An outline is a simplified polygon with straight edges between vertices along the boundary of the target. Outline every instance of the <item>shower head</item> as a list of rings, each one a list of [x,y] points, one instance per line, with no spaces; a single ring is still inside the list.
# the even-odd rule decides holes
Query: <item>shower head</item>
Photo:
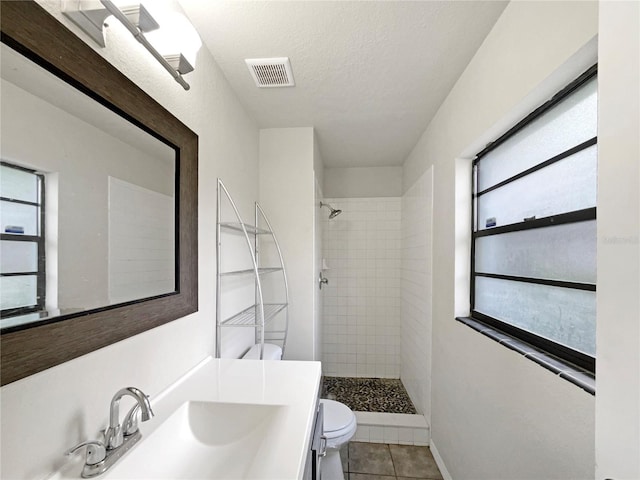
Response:
[[[328,204],[321,202],[320,203],[320,207],[327,207],[330,211],[329,219],[333,219],[334,218],[341,213],[342,213],[342,210],[338,209],[335,209]]]

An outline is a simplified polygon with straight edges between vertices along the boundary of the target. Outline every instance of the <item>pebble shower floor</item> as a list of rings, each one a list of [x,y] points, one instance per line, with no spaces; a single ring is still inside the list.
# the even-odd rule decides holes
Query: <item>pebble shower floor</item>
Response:
[[[336,377],[323,377],[322,397],[338,401],[348,406],[351,410],[365,412],[377,412],[411,414],[417,413],[404,387],[399,379],[372,378]]]

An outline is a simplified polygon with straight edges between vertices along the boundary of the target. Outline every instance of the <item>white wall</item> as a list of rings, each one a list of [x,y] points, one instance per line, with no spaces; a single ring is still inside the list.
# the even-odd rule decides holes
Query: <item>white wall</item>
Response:
[[[329,267],[324,273],[329,282],[323,289],[324,312],[323,319],[323,374],[331,376],[343,376],[400,378],[400,332],[401,200],[398,196],[382,198],[326,198],[325,200],[343,213],[329,220],[329,211],[324,207],[320,213],[323,223],[323,255]]]
[[[324,176],[325,172],[324,161],[319,146],[317,138],[314,131],[314,147],[313,168],[316,179],[321,192],[324,194]]]
[[[313,299],[314,305],[313,310],[314,332],[314,347],[317,358],[323,359],[323,313],[324,309],[323,304],[323,290],[320,290],[318,280],[322,269],[323,239],[323,227],[321,219],[321,212],[317,211],[314,217],[314,246],[313,250],[314,256],[314,267],[313,278],[316,279],[313,290]],[[317,206],[323,198],[322,192],[319,181],[316,176],[315,181],[315,193],[314,201]]]
[[[468,170],[456,177],[456,165],[469,164],[455,159],[470,156],[590,65],[596,59],[582,51],[576,57],[572,57],[597,34],[597,2],[538,2],[516,1],[509,4],[405,162],[404,187],[406,191],[430,166],[434,165],[433,319],[431,424],[432,442],[454,479],[586,479],[594,477],[594,397],[550,372],[454,320],[455,314],[468,313],[468,227],[457,235],[456,222],[468,214],[469,202],[456,202],[457,187],[468,188]],[[551,75],[563,66],[561,74]],[[464,174],[466,181],[456,184]]]
[[[598,480],[609,478],[630,480],[640,478],[640,188],[640,2],[600,2],[599,19],[599,38],[598,225],[597,357],[596,436],[596,476]]]
[[[419,413],[424,415],[430,424],[431,398],[431,355],[432,333],[432,296],[433,188],[433,167],[430,167],[415,183],[408,188],[402,199],[402,224],[401,317],[401,376],[402,382]]]
[[[137,386],[153,397],[213,351],[215,308],[215,234],[216,178],[221,176],[232,191],[244,216],[252,218],[254,201],[258,191],[258,128],[245,112],[210,53],[204,48],[200,50],[195,71],[186,77],[192,88],[185,92],[130,34],[124,34],[117,26],[118,22],[110,22],[106,48],[98,51],[199,135],[199,312],[6,386],[0,390],[2,419],[1,436],[2,478],[21,479],[43,478],[68,458],[64,457],[64,451],[83,440],[95,438],[108,421],[108,407],[111,397],[119,388],[130,385]],[[46,0],[44,4],[63,24],[78,32],[59,12],[60,0]],[[168,2],[168,7],[179,8],[172,2]]]
[[[325,197],[338,198],[385,197],[398,197],[402,195],[402,167],[379,167],[325,168],[323,190]]]
[[[316,269],[314,251],[314,225],[317,208],[315,197],[314,154],[314,130],[310,127],[278,128],[260,130],[260,202],[276,234],[282,250],[289,286],[289,332],[284,359],[299,360],[320,360],[315,350],[314,301],[314,290],[317,286],[315,274]]]
[[[322,255],[323,251],[322,244],[323,231],[322,214],[319,207],[320,203],[324,197],[322,187],[324,175],[324,164],[317,140],[317,138],[314,134],[314,204],[317,208],[314,211],[314,242],[313,246],[314,260],[314,267],[313,278],[318,281],[322,266]],[[322,293],[318,283],[314,283],[313,293],[314,307],[314,346],[316,359],[322,359],[323,351],[322,339],[323,321],[323,306]]]

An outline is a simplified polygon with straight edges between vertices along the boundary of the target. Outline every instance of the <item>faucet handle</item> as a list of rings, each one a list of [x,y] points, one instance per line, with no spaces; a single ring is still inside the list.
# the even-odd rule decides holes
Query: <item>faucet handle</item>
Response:
[[[114,427],[110,426],[104,430],[104,435],[105,439],[106,447],[110,450],[114,449],[122,445],[123,441],[123,434],[122,427],[119,423]]]
[[[106,447],[103,442],[97,441],[86,441],[77,445],[66,452],[66,455],[70,455],[78,450],[83,447],[87,447],[86,452],[86,456],[85,463],[88,465],[94,465],[103,461],[106,457]]]

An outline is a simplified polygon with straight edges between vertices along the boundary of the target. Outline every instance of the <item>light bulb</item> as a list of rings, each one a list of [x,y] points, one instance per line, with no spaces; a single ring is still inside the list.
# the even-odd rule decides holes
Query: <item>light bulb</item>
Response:
[[[181,54],[188,60],[191,65],[195,67],[197,52],[201,48],[202,42],[197,32],[191,23],[183,14],[176,12],[158,12],[154,11],[153,15],[160,26],[160,29],[144,34],[147,39],[161,55],[165,56]]]

